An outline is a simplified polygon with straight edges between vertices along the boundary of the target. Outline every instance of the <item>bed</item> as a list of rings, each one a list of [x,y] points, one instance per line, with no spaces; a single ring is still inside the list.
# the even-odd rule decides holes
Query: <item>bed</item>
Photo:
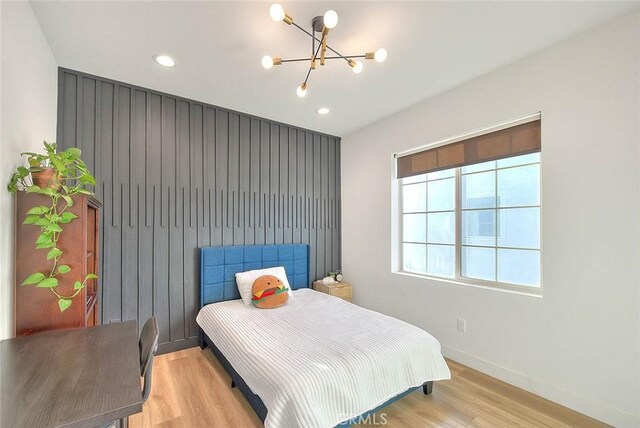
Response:
[[[201,347],[209,347],[232,378],[232,387],[238,387],[266,427],[326,427],[353,424],[422,386],[425,394],[431,393],[432,381],[450,379],[450,372],[441,354],[439,342],[423,330],[401,321],[357,306],[337,298],[311,290],[308,267],[309,247],[303,244],[287,245],[210,247],[201,248],[201,309],[196,319],[201,330]],[[284,265],[293,294],[288,304],[277,309],[263,310],[243,305],[235,283],[235,273],[243,271]]]

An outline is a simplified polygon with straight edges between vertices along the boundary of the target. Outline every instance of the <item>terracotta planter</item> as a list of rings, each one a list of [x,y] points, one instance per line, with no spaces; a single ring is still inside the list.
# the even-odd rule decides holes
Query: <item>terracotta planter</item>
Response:
[[[39,187],[44,188],[51,188],[57,190],[61,187],[60,176],[54,168],[41,168],[43,170],[35,172],[35,171],[31,173],[33,184]]]

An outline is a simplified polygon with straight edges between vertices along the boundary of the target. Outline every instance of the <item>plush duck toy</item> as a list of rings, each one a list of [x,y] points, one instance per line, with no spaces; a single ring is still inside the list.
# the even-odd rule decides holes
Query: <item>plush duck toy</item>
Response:
[[[281,280],[275,276],[271,275],[264,275],[257,278],[252,285],[252,304],[261,309],[267,309],[276,308],[287,303],[289,298],[288,288],[284,286]]]

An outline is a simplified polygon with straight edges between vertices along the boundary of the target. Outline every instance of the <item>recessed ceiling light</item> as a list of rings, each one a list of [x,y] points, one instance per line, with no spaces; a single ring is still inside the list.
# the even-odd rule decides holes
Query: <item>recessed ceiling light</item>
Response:
[[[163,54],[158,54],[153,56],[153,58],[158,64],[163,66],[166,67],[174,67],[176,62],[175,61],[171,56]]]
[[[325,107],[320,107],[322,108],[317,109],[317,113],[321,115],[326,115],[330,112],[329,108]]]

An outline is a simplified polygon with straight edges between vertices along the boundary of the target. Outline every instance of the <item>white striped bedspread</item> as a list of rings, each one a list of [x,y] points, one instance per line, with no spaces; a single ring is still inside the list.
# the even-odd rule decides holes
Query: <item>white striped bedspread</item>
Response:
[[[265,422],[265,428],[312,427],[331,427],[371,410],[410,388],[422,385],[426,381],[450,379],[450,371],[441,354],[440,343],[428,333],[414,326],[394,318],[359,307],[335,297],[308,289],[297,290],[286,305],[275,309],[261,309],[244,305],[241,299],[206,305],[197,315],[197,322],[255,394],[261,398],[268,411]]]

